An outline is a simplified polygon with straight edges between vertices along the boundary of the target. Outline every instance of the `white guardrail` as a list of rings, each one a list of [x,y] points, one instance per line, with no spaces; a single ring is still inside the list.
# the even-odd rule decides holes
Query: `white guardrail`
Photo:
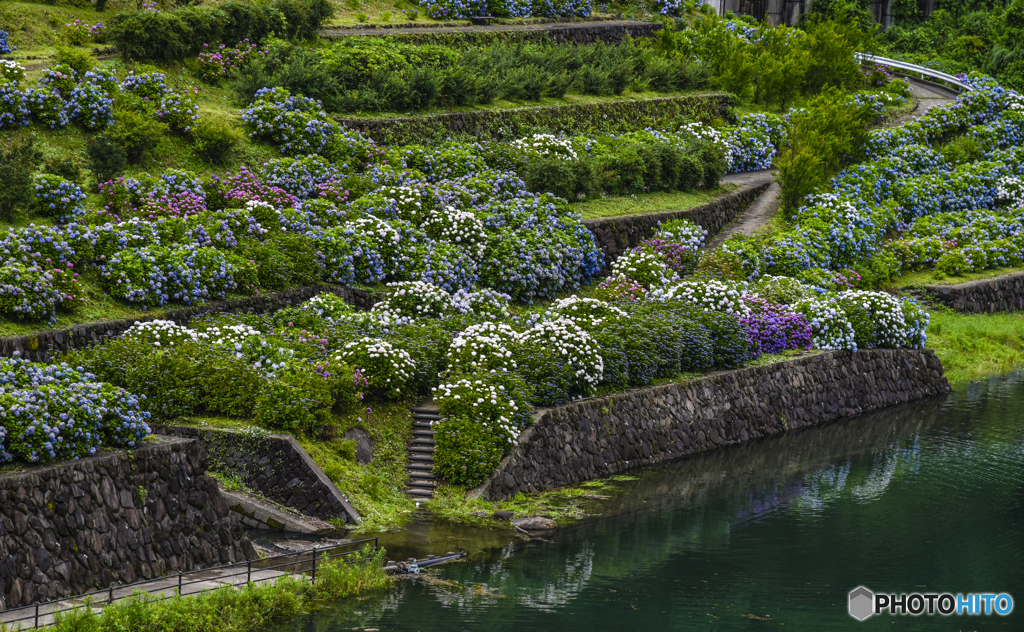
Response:
[[[882,65],[908,72],[919,74],[924,78],[929,78],[935,80],[944,82],[962,91],[973,91],[973,87],[953,76],[936,70],[909,63],[864,53],[854,53],[855,57],[861,64],[872,63]]]

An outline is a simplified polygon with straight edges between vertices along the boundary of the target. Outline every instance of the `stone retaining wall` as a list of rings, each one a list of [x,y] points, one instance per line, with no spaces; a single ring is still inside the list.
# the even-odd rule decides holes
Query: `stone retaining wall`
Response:
[[[953,285],[926,286],[925,290],[930,296],[949,307],[961,313],[975,314],[1019,311],[1024,310],[1024,272],[1014,274]]]
[[[358,309],[365,310],[370,308],[375,301],[371,294],[363,290],[330,285],[315,285],[239,299],[210,301],[199,306],[178,309],[155,315],[141,311],[138,317],[85,324],[20,336],[0,337],[0,357],[10,357],[18,353],[23,358],[35,361],[47,361],[54,355],[68,351],[83,348],[119,335],[131,327],[135,322],[162,319],[185,325],[194,317],[211,312],[242,312],[267,313],[298,304],[318,294],[328,292],[336,294]]]
[[[839,351],[815,353],[783,363],[716,373],[687,382],[641,389],[538,411],[536,424],[523,433],[511,455],[501,462],[496,472],[476,493],[495,499],[507,499],[520,492],[527,493],[616,474],[628,470],[792,430],[828,422],[920,398],[948,393],[950,389],[940,362],[931,350],[875,349],[855,352]]]
[[[707,204],[689,209],[652,214],[599,219],[584,220],[584,225],[593,233],[596,243],[605,255],[605,264],[609,265],[620,255],[628,249],[638,246],[645,240],[651,238],[662,223],[676,219],[689,219],[708,231],[708,242],[764,192],[770,184],[771,180],[761,183],[742,186],[738,189]]]
[[[25,471],[0,475],[0,610],[83,593],[115,584],[208,566],[224,564],[257,557],[252,545],[242,535],[241,527],[220,494],[216,480],[206,475],[206,454],[199,442],[172,438],[162,438],[129,452],[104,453],[77,461],[30,468]]]
[[[559,18],[526,25],[506,24],[504,20],[496,20],[489,26],[439,26],[428,23],[402,23],[398,25],[372,24],[358,25],[341,29],[324,29],[319,34],[328,39],[341,39],[347,37],[373,36],[396,37],[417,42],[431,42],[431,36],[450,36],[472,40],[489,37],[525,39],[546,38],[558,43],[589,44],[599,42],[618,44],[628,35],[633,38],[651,37],[662,28],[661,23],[624,20],[589,19],[576,21]]]
[[[210,468],[240,478],[247,486],[273,501],[309,516],[328,521],[336,518],[348,523],[359,524],[362,519],[340,491],[296,440],[290,435],[248,435],[237,431],[179,426],[159,425],[154,428],[155,433],[196,439],[204,446],[209,456]]]
[[[711,118],[730,119],[729,107],[733,97],[725,94],[706,94],[604,102],[600,103],[528,107],[512,109],[457,112],[393,118],[335,118],[339,123],[360,132],[381,144],[402,144],[425,143],[432,139],[442,139],[454,134],[469,134],[483,139],[498,140],[512,140],[541,129],[572,134],[577,134],[596,129],[611,131],[678,124],[680,119],[707,120]]]

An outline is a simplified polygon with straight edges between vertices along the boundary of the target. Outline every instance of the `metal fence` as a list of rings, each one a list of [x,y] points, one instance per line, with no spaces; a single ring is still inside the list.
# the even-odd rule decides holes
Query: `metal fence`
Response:
[[[140,591],[157,601],[181,596],[192,595],[227,586],[237,586],[270,581],[285,575],[308,575],[310,582],[316,582],[317,568],[326,561],[346,558],[362,551],[379,549],[379,539],[375,537],[351,542],[314,548],[310,550],[212,567],[114,586],[105,589],[21,607],[0,611],[0,628],[11,631],[44,628],[54,625],[54,615],[78,608],[91,607],[95,608],[111,604]]]
[[[865,53],[855,53],[855,57],[861,64],[872,63],[883,65],[926,78],[947,84],[961,91],[973,91],[973,87],[954,76],[932,69],[902,61],[890,59]]]

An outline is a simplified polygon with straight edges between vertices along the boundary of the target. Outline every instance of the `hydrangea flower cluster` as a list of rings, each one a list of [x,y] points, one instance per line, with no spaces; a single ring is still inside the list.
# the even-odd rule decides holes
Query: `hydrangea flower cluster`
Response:
[[[260,49],[247,38],[233,47],[228,47],[224,44],[220,44],[218,48],[214,49],[207,43],[202,44],[204,49],[198,56],[198,62],[201,79],[212,82],[223,78],[232,72],[241,68],[247,64],[266,56],[269,52],[267,48]]]
[[[740,320],[746,330],[750,341],[751,357],[756,357],[763,353],[776,354],[791,349],[810,349],[812,342],[812,328],[805,315],[792,312],[783,307],[756,296],[745,296],[744,300],[750,312]]]
[[[560,158],[566,160],[578,160],[578,156],[570,139],[563,138],[550,134],[535,134],[530,137],[515,140],[510,143],[511,148],[524,154],[534,156],[548,156]]]
[[[663,301],[680,300],[690,303],[704,311],[712,311],[721,312],[743,318],[750,316],[750,308],[744,297],[748,291],[746,283],[729,282],[712,279],[701,279],[699,280],[688,280],[651,293],[651,299]]]
[[[677,275],[669,266],[667,262],[660,254],[649,247],[637,247],[626,252],[613,262],[609,272],[613,276],[623,276],[636,282],[645,288],[652,288],[661,287],[677,279]]]
[[[635,281],[622,274],[610,276],[600,282],[593,292],[594,297],[604,301],[613,302],[636,302],[644,298],[647,293],[646,289]]]
[[[588,331],[600,325],[606,320],[611,318],[620,319],[629,319],[628,313],[604,301],[593,298],[583,298],[573,295],[569,297],[557,300],[551,307],[556,319],[567,319],[572,321],[580,327]]]
[[[516,331],[506,324],[487,321],[470,327],[462,331],[453,339],[446,356],[446,363],[449,373],[453,374],[498,371],[513,371],[517,368],[513,356],[513,349],[518,335]]]
[[[16,358],[2,358],[0,362],[0,462],[16,459],[33,463],[64,459],[75,459],[95,453],[101,446],[120,447],[134,447],[151,432],[147,423],[150,414],[142,409],[139,398],[119,388],[96,381],[94,375],[69,367],[66,363],[46,365],[32,363]]]
[[[75,184],[62,177],[53,175],[36,175],[33,179],[33,188],[35,192],[35,200],[33,211],[40,215],[64,221],[81,210],[80,204],[86,197],[85,193]]]
[[[25,68],[20,64],[12,60],[0,59],[0,78],[12,82],[19,82],[25,80]]]
[[[745,115],[739,119],[736,125],[728,128],[724,132],[725,142],[729,148],[728,161],[730,173],[767,169],[771,168],[775,155],[786,141],[786,127],[782,118],[771,114],[759,113]]]
[[[17,47],[12,46],[9,42],[9,37],[8,32],[4,30],[0,30],[0,54],[8,54],[16,51]]]
[[[439,20],[448,20],[488,15],[503,17],[588,17],[592,12],[591,0],[503,0],[499,2],[488,2],[484,0],[427,0],[420,5],[429,17]]]
[[[404,393],[411,393],[407,387],[413,376],[415,369],[415,364],[407,351],[395,347],[385,340],[365,337],[359,340],[347,343],[340,352],[334,357],[335,361],[342,362],[358,369],[368,382],[370,391],[381,397],[392,399],[402,397]]]
[[[144,322],[136,321],[133,326],[124,332],[123,337],[131,338],[145,344],[150,344],[157,347],[167,348],[174,347],[187,342],[193,342],[210,337],[207,332],[199,332],[190,328],[176,324],[173,320],[158,320]]]
[[[570,319],[564,319],[541,321],[517,336],[517,345],[519,357],[540,352],[542,356],[550,354],[573,369],[569,378],[571,391],[581,395],[588,395],[593,393],[603,376],[604,364],[599,348],[587,332]]]

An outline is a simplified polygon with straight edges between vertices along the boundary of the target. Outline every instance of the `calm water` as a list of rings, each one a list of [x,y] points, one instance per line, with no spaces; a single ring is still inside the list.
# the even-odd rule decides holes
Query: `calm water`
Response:
[[[471,554],[468,562],[446,565],[433,580],[402,581],[390,593],[290,621],[274,632],[331,632],[369,627],[385,631],[484,631],[643,630],[1024,630],[1024,375],[1017,374],[962,389],[943,401],[931,401],[731,449],[638,473],[639,480],[627,482],[607,512],[549,536],[547,541],[511,542],[507,535],[422,523],[389,539],[392,559],[464,548]],[[860,624],[846,614],[847,592],[861,583],[878,592],[1010,592],[1018,602],[1009,617],[874,617]]]

